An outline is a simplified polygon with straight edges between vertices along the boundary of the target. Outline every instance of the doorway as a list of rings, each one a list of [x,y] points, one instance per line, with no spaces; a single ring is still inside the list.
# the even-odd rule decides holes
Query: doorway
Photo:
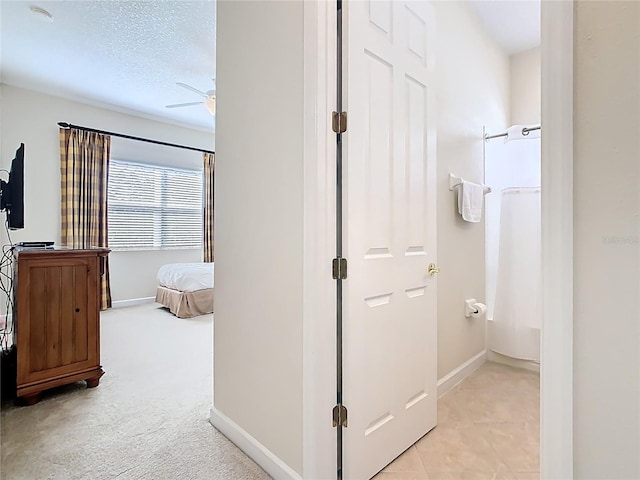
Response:
[[[226,418],[220,417],[221,421],[225,421],[231,432],[235,431],[240,438],[239,442],[243,441],[255,447],[256,443],[259,445],[267,446],[270,451],[275,453],[278,459],[282,458],[287,461],[286,465],[292,465],[294,474],[296,472],[301,475],[303,470],[301,465],[305,465],[304,474],[313,475],[313,472],[321,471],[324,472],[322,462],[318,457],[324,458],[330,464],[329,468],[333,467],[333,441],[334,435],[329,425],[327,425],[321,412],[325,411],[330,412],[335,404],[335,393],[334,389],[335,385],[333,375],[335,372],[333,363],[326,358],[333,358],[331,354],[335,344],[335,337],[327,334],[327,330],[322,327],[328,324],[333,325],[332,319],[333,319],[331,308],[326,308],[326,305],[332,306],[334,290],[326,285],[332,286],[332,282],[325,277],[331,276],[330,267],[322,262],[332,257],[333,251],[329,248],[325,250],[324,246],[331,244],[330,234],[325,232],[333,232],[334,220],[331,215],[333,205],[328,201],[323,199],[323,195],[327,192],[334,193],[331,173],[333,165],[323,164],[326,156],[317,154],[318,149],[311,149],[311,153],[308,156],[309,163],[304,164],[309,167],[309,171],[305,170],[302,174],[298,167],[300,163],[296,163],[293,158],[299,159],[297,156],[298,150],[291,152],[287,151],[287,156],[280,156],[276,159],[278,161],[273,165],[278,165],[278,167],[288,168],[291,175],[294,179],[299,179],[298,183],[290,184],[287,182],[292,178],[280,179],[273,175],[271,171],[264,170],[263,166],[265,155],[269,158],[270,162],[274,158],[267,148],[267,154],[262,151],[259,156],[248,150],[243,155],[242,161],[246,164],[256,164],[257,170],[260,174],[273,180],[278,185],[283,186],[282,191],[289,188],[288,193],[296,195],[301,194],[297,186],[301,183],[305,183],[305,190],[302,194],[305,201],[309,201],[309,204],[305,203],[305,212],[310,212],[313,214],[310,221],[311,224],[316,225],[320,224],[323,228],[319,230],[312,230],[317,233],[311,236],[312,238],[304,237],[309,239],[309,251],[305,253],[303,265],[310,265],[309,269],[304,271],[302,275],[305,281],[310,280],[304,285],[319,286],[318,290],[314,290],[315,296],[321,296],[325,302],[321,302],[316,299],[311,301],[311,304],[319,303],[324,306],[319,311],[309,311],[304,307],[301,309],[305,312],[303,324],[301,326],[299,322],[293,321],[293,318],[300,318],[294,315],[278,315],[278,324],[275,320],[276,316],[271,314],[271,309],[272,303],[265,298],[262,318],[262,322],[257,324],[259,331],[248,330],[248,332],[241,340],[248,346],[254,347],[256,335],[265,338],[270,338],[271,332],[264,326],[269,325],[287,325],[287,335],[282,338],[278,344],[278,352],[290,352],[294,358],[304,358],[303,368],[305,373],[313,373],[310,376],[304,375],[304,380],[300,386],[297,381],[295,376],[287,376],[291,373],[289,369],[267,369],[267,373],[282,385],[287,387],[287,391],[295,392],[297,396],[302,391],[302,398],[295,396],[287,396],[286,402],[293,401],[293,409],[286,408],[285,410],[294,414],[288,417],[286,425],[288,428],[292,426],[305,424],[305,428],[295,429],[291,436],[287,435],[287,437],[297,439],[297,432],[302,431],[302,437],[311,441],[306,445],[313,445],[313,449],[300,451],[293,449],[291,444],[271,437],[269,433],[275,429],[268,427],[273,424],[281,428],[276,418],[270,417],[247,416],[242,412],[234,408],[234,399],[241,401],[242,405],[250,404],[256,407],[264,408],[264,405],[272,405],[272,396],[266,398],[262,397],[260,402],[255,402],[251,396],[241,394],[246,391],[243,385],[237,384],[232,377],[229,370],[229,378],[225,380],[227,385],[233,389],[221,394],[225,396],[224,401],[218,405],[231,414]],[[468,142],[463,142],[458,146],[461,148],[455,148],[454,144],[443,141],[442,146],[451,158],[465,158],[469,152],[474,159],[481,159],[482,140],[481,135],[476,128],[469,128],[463,127],[462,132],[472,132],[461,138],[468,139]],[[317,96],[310,100],[313,105],[312,111],[318,115],[313,115],[309,122],[311,126],[311,132],[316,135],[316,138],[320,137],[323,143],[325,139],[324,135],[325,131],[318,127],[317,118],[325,118],[327,111],[331,111],[332,104],[328,101],[323,103],[324,98],[320,97],[320,103]],[[242,372],[244,377],[250,385],[260,385],[258,379],[254,376],[256,372],[255,366],[247,363],[239,355],[236,357],[234,352],[226,352],[225,356],[220,358],[220,360],[237,360],[240,366],[236,373]],[[440,375],[440,378],[452,371],[465,360],[458,361],[453,357],[453,353],[461,346],[470,346],[462,339],[465,338],[461,336],[456,338],[453,344],[445,350],[448,356],[444,360],[449,363],[438,362],[443,365],[444,372]],[[449,228],[456,226],[456,221],[455,212],[451,211],[455,207],[454,199],[449,191],[445,187],[438,189],[439,194],[443,195],[439,199],[443,205],[449,205],[451,209],[449,211],[451,216],[450,219],[452,224]],[[241,252],[247,252],[247,254],[256,265],[261,263],[260,257],[254,255],[251,243],[246,243],[244,238],[245,234],[239,231],[238,239],[243,243],[237,247],[242,246]],[[229,329],[223,333],[231,334],[234,332],[239,332],[244,328],[254,327],[251,322],[245,322],[242,316],[237,317],[244,323],[231,325],[231,322],[225,327]],[[320,64],[327,55],[331,55],[335,50],[319,48],[318,43],[314,43],[311,49],[312,54],[307,58],[315,58],[314,55],[318,52],[326,56],[320,56]],[[239,26],[248,19],[244,16],[249,13],[239,7],[238,12],[227,12],[230,18],[236,19]],[[459,115],[460,110],[453,108],[447,110],[447,115],[451,115],[457,121],[452,124],[461,125],[466,125],[459,123],[459,119],[472,118],[465,115]],[[475,352],[481,352],[484,347],[484,324],[471,323],[469,328],[476,328],[483,334],[478,344],[481,346]],[[272,130],[267,125],[259,126],[251,122],[251,128],[265,134],[264,138],[268,140]],[[459,303],[460,299],[469,298],[463,293],[456,298],[445,300],[451,302],[452,310],[463,309],[463,304]],[[476,285],[471,285],[469,294],[476,295],[475,291],[482,293],[484,289],[483,275],[479,275],[480,279]],[[261,100],[260,97],[251,95],[251,100],[264,109],[273,112],[267,108],[269,105],[269,100]],[[293,222],[286,224],[287,228],[291,227],[298,235],[300,224],[296,223],[299,217],[291,211]],[[483,61],[481,56],[475,56],[473,61],[469,64],[473,67],[470,71],[473,75],[475,81],[475,68]],[[225,193],[229,199],[237,199],[240,205],[245,205],[245,199],[237,195],[234,196],[233,192],[228,189]],[[464,262],[456,263],[456,257],[452,255],[453,270],[468,268],[469,264]],[[303,38],[303,33],[294,28],[291,30],[281,28],[281,32],[286,31],[295,38]],[[447,269],[443,267],[442,260],[437,263],[443,269],[439,277],[439,288],[445,281]],[[479,177],[482,173],[481,161],[479,163],[480,167],[476,170],[472,170],[468,173],[462,172],[455,172],[465,176],[473,175],[477,173]],[[299,255],[298,244],[286,244],[290,254]],[[271,254],[271,261],[282,260],[278,255],[280,249],[274,248],[269,250]],[[264,362],[261,362],[261,367],[265,367],[265,362],[270,365],[275,365],[280,357],[272,359],[267,357]],[[486,98],[485,91],[481,90],[482,95],[473,97],[469,103],[474,104],[484,98]],[[297,271],[288,272],[288,279],[295,283],[299,277]],[[459,252],[463,250],[468,246],[465,242],[461,241],[457,243],[451,243],[452,246],[458,247]],[[463,226],[462,228],[466,228],[465,232],[473,232],[472,234],[463,236],[466,238],[475,234],[482,236],[482,232],[472,231],[470,226]],[[276,84],[272,84],[270,81],[269,86],[270,90],[281,92],[283,86]],[[496,131],[508,124],[505,117],[494,127]],[[266,463],[270,463],[273,465],[278,465],[276,472],[281,472],[285,469],[277,462],[267,460]],[[304,411],[313,412],[307,414],[297,415],[298,409],[300,405],[305,406]],[[303,352],[299,351],[299,343],[292,337],[297,337],[302,338]],[[481,247],[479,254],[474,256],[474,258],[479,258],[481,263],[484,256],[484,251]],[[230,164],[227,173],[231,175],[238,174]],[[439,181],[446,182],[446,176],[450,172],[446,171],[444,175],[439,175]],[[335,26],[335,22],[330,21],[326,23],[318,23],[323,28],[327,25]],[[258,51],[260,46],[251,44],[252,49],[251,53],[254,54]],[[292,86],[288,84],[288,79],[284,78],[278,77],[283,85]],[[255,271],[248,272],[250,281],[254,281]],[[279,32],[268,32],[274,38],[279,39]],[[276,26],[280,20],[271,16],[270,15],[269,20],[274,22]],[[507,88],[500,89],[491,84],[486,87],[495,88],[503,92],[507,92]],[[486,120],[486,109],[484,109],[484,118],[479,121],[480,127]],[[226,248],[232,249],[230,238],[225,240],[227,244]],[[234,41],[245,42],[243,38],[234,37]],[[229,222],[229,225],[236,227],[237,226],[231,223],[232,218],[227,218],[225,221]],[[248,311],[248,316],[258,315],[256,312]],[[320,408],[306,409],[308,405],[318,406]],[[258,275],[268,271],[268,268],[257,272]],[[321,351],[322,360],[318,359],[317,351]],[[296,68],[300,65],[292,58],[292,61]],[[240,422],[245,428],[238,428],[238,424],[234,421]],[[228,292],[229,299],[234,297],[233,292]],[[322,17],[322,20],[331,19],[329,13],[326,17]],[[220,368],[224,370],[224,363],[219,361]],[[289,259],[283,263],[285,267],[290,264]],[[482,241],[474,242],[474,244],[482,246]],[[451,137],[455,136],[455,132],[448,131]],[[294,144],[288,145],[288,148],[295,148],[295,141]],[[313,383],[307,380],[312,378],[316,380]],[[239,280],[242,276],[242,272],[238,272]],[[438,134],[444,134],[448,132],[443,130]],[[328,475],[324,475],[325,478],[329,478],[333,472]],[[457,44],[460,50],[464,50],[461,45]],[[287,96],[287,101],[291,100],[292,96]],[[318,336],[312,336],[311,333],[318,333]],[[312,176],[307,176],[310,170],[312,172]],[[276,292],[272,292],[275,298],[277,298]],[[255,434],[250,436],[246,435],[247,431],[251,434]],[[310,78],[317,80],[316,75]],[[239,282],[238,287],[245,285]],[[287,103],[287,108],[291,107],[291,104]],[[439,233],[445,231],[438,228]],[[265,293],[257,289],[261,295]],[[273,405],[281,405],[277,401]],[[452,84],[455,79],[450,77]],[[255,443],[252,443],[251,436],[253,437]],[[317,256],[321,257],[321,260],[317,260]],[[318,65],[314,63],[314,69]],[[326,122],[320,122],[323,126]],[[453,321],[448,325],[454,325]],[[476,348],[475,344],[470,348]],[[286,406],[292,406],[288,402]],[[230,263],[228,269],[232,268]],[[315,35],[318,32],[311,32]],[[468,72],[465,69],[462,73]],[[309,20],[306,16],[304,20]],[[456,54],[460,51],[456,49]],[[238,128],[238,133],[242,130]],[[326,150],[322,152],[326,155]],[[283,192],[279,189],[279,194]],[[303,298],[307,298],[303,293]],[[298,329],[302,327],[302,332]],[[236,402],[235,406],[240,406]],[[446,323],[444,318],[441,320]],[[236,118],[234,115],[230,118]],[[281,228],[286,225],[280,225]],[[438,256],[441,257],[441,251]],[[224,340],[220,338],[221,343]],[[452,45],[457,46],[454,42]],[[288,61],[290,57],[286,57]],[[232,111],[228,114],[232,115]],[[306,187],[310,187],[308,191]],[[247,231],[247,235],[251,232]],[[265,12],[260,13],[265,15]],[[238,161],[241,161],[239,156]],[[322,313],[319,316],[318,312]],[[259,438],[255,441],[258,436]],[[294,131],[299,132],[299,130]]]

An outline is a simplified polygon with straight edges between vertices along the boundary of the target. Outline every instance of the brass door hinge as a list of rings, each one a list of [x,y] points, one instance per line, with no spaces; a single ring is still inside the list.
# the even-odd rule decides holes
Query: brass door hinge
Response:
[[[332,129],[334,133],[342,133],[346,132],[347,128],[347,112],[340,112],[332,111]]]
[[[348,413],[347,408],[343,405],[336,405],[333,409],[333,427],[341,426],[346,427],[348,426],[347,417]]]
[[[332,262],[332,275],[333,279],[339,279],[343,280],[347,278],[347,258],[334,258]]]

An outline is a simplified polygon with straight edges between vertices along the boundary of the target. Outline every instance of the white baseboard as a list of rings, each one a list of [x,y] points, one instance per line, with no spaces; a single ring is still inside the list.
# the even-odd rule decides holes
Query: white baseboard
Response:
[[[506,365],[518,368],[521,368],[540,373],[540,364],[533,361],[528,360],[524,360],[518,359],[503,355],[494,351],[488,350],[487,353],[487,361],[489,361]]]
[[[487,351],[485,349],[450,372],[442,378],[438,380],[438,397],[442,396],[452,389],[452,388],[465,379],[486,362],[487,358]]]
[[[129,307],[155,302],[155,297],[142,297],[144,298],[139,298],[123,300],[115,301],[112,302],[112,308],[116,308]]]
[[[276,480],[302,480],[301,476],[247,432],[226,416],[212,406],[210,412],[210,417],[209,422],[254,461],[273,478]]]

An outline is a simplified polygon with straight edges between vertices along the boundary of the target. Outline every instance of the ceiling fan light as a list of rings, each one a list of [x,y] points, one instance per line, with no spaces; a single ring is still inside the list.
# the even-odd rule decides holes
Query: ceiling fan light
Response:
[[[42,20],[48,21],[49,22],[53,22],[54,19],[52,14],[43,8],[38,6],[34,5],[29,7],[30,11],[36,15]]]
[[[210,114],[214,116],[216,115],[216,99],[215,95],[209,95],[205,100],[205,105]]]

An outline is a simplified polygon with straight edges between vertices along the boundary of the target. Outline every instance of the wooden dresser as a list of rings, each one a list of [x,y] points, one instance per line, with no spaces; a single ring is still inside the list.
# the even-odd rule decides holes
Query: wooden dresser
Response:
[[[17,346],[17,397],[25,404],[37,403],[41,391],[57,386],[86,379],[87,387],[95,387],[104,373],[100,364],[100,277],[103,271],[104,260],[110,250],[105,248],[75,249],[57,247],[53,248],[30,249],[17,247],[15,251],[15,281],[14,288],[16,340]]]

